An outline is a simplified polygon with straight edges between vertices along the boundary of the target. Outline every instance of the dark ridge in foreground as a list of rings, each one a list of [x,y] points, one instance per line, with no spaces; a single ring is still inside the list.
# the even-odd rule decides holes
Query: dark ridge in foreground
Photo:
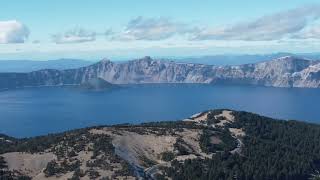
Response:
[[[253,85],[280,87],[295,87],[320,88],[320,62],[289,56],[284,57],[268,61],[251,64],[228,66],[218,66],[187,63],[180,63],[169,61],[154,60],[149,57],[141,59],[120,63],[115,63],[108,60],[103,60],[95,64],[81,68],[64,70],[58,70],[48,69],[36,71],[28,73],[0,73],[0,89],[8,89],[32,86],[45,86],[78,85],[86,82],[90,80],[99,78],[113,84],[131,84],[154,83],[195,83],[218,84],[230,84]]]
[[[207,179],[240,179],[257,180],[261,179],[298,180],[315,179],[320,176],[320,126],[303,122],[278,120],[250,113],[222,109],[203,112],[181,121],[145,123],[138,125],[127,124],[111,126],[103,126],[80,129],[57,134],[21,139],[0,135],[0,179],[46,179],[51,178],[64,179],[163,179],[184,180]]]

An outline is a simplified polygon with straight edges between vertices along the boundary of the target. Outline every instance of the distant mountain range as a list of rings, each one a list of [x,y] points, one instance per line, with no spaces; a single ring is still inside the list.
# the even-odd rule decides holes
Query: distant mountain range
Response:
[[[299,53],[297,54],[282,52],[278,53],[268,54],[233,54],[227,55],[229,54],[215,55],[211,55],[195,57],[187,57],[175,58],[175,61],[179,62],[192,63],[196,63],[212,65],[237,65],[261,62],[279,58],[286,56],[291,56],[308,59],[313,60],[319,60],[320,58],[320,54],[318,53]]]
[[[41,61],[25,60],[0,60],[0,72],[28,72],[35,71],[43,69],[55,69],[59,70],[77,68],[87,66],[93,63],[92,61],[88,61],[75,59],[60,59],[56,60]]]
[[[296,54],[283,52],[267,54],[226,54],[216,55],[181,57],[177,57],[155,58],[160,60],[169,61],[167,60],[182,63],[193,63],[211,65],[223,66],[228,65],[232,65],[251,64],[270,60],[275,59],[286,56],[293,56],[299,58],[314,60],[320,60],[320,53],[300,53]],[[78,68],[88,66],[99,61],[95,60],[68,59],[58,59],[56,60],[37,61],[35,60],[0,60],[0,72],[27,72],[36,71],[44,69],[54,69],[61,70]],[[126,60],[115,61],[118,63],[126,62]]]
[[[95,78],[100,78],[108,82],[115,84],[132,84],[155,83],[195,83],[218,84],[230,84],[253,85],[280,87],[295,87],[320,88],[320,61],[316,61],[290,56],[285,56],[274,60],[250,64],[227,66],[219,66],[189,63],[180,63],[169,61],[154,60],[149,57],[121,63],[115,63],[108,60],[104,60],[89,66],[74,69],[62,70],[56,70],[48,69],[36,71],[28,73],[0,73],[0,89],[6,89],[31,86],[49,86],[78,85]]]

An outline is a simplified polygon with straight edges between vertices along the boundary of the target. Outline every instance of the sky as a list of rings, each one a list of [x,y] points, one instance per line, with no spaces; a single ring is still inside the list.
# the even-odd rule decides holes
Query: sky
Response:
[[[319,0],[270,0],[266,1],[248,0],[237,1],[233,0],[187,0],[183,1],[163,0],[159,1],[141,0],[47,0],[0,0],[0,60],[28,59],[35,60],[44,60],[64,58],[71,58],[99,60],[103,58],[116,59],[125,59],[145,56],[168,57],[197,56],[219,54],[261,54],[282,52],[303,53],[320,52],[320,5]]]

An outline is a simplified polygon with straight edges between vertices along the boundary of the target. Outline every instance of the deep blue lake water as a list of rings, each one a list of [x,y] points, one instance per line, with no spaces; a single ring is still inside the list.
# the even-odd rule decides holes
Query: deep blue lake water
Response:
[[[97,125],[106,125],[124,123],[135,123],[168,120],[177,120],[186,118],[195,113],[210,109],[221,108],[225,108],[249,111],[276,118],[301,120],[320,123],[320,89],[297,89],[277,88],[246,86],[217,86],[193,84],[166,85],[162,84],[154,85],[141,85],[129,86],[118,90],[98,92],[80,90],[69,88],[30,88],[17,90],[5,91],[0,92],[0,132],[9,135],[17,137],[23,137],[47,134],[71,129]]]

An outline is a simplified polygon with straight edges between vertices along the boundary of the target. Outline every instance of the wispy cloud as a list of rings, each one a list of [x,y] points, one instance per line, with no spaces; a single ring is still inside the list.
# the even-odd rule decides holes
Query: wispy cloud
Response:
[[[298,33],[293,35],[291,38],[296,39],[320,39],[320,26],[318,26],[320,25],[316,26],[304,29],[304,30]]]
[[[35,44],[39,44],[41,42],[38,40],[33,40],[32,43]]]
[[[140,16],[129,21],[124,31],[116,34],[111,38],[114,40],[143,40],[154,41],[167,39],[172,37],[175,35],[182,35],[193,32],[194,30],[195,29],[186,24],[178,22],[174,22],[172,19],[168,18],[161,17],[159,18],[147,18]]]
[[[195,40],[234,40],[257,41],[261,41],[278,40],[284,38],[300,31],[304,29],[311,22],[317,20],[320,16],[320,5],[306,6],[271,15],[261,17],[253,21],[240,23],[233,25],[220,28],[204,28],[196,33],[193,38]]]
[[[24,43],[28,37],[30,32],[26,26],[20,22],[15,20],[10,20],[12,21],[0,21],[0,44],[19,43]]]
[[[82,28],[75,28],[73,29],[61,34],[61,33],[53,35],[52,38],[54,42],[58,44],[75,43],[81,43],[86,42],[95,41],[96,37],[96,33],[92,31],[87,30]]]
[[[108,36],[106,37],[114,35],[115,33],[112,28],[107,29],[104,33],[101,34],[106,36]]]
[[[89,31],[82,28],[76,28],[64,33],[56,34],[52,36],[54,42],[58,44],[73,43],[80,43],[84,42],[95,41],[98,36],[106,36],[109,41],[159,41],[179,37],[181,39],[192,41],[208,40],[241,41],[267,41],[287,39],[297,39],[320,38],[320,32],[319,28],[309,29],[310,25],[320,19],[320,4],[316,4],[297,8],[269,15],[263,16],[254,20],[220,27],[204,27],[196,26],[195,24],[179,22],[170,18],[162,17],[146,17],[140,16],[130,20],[123,28],[123,30],[115,30],[111,28],[107,29],[104,33],[100,32]]]

